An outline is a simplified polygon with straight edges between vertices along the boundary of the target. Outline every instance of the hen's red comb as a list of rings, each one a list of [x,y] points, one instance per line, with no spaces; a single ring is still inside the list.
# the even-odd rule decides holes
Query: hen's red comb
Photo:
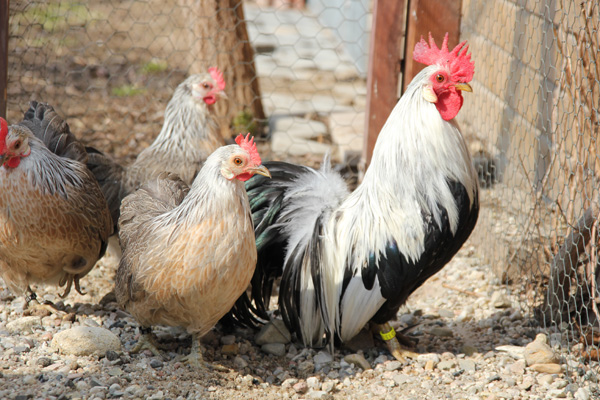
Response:
[[[0,117],[0,154],[4,154],[6,151],[6,142],[5,144],[6,137],[8,133],[8,126],[7,122],[4,118]]]
[[[256,145],[254,142],[254,138],[250,137],[250,133],[248,133],[245,138],[242,134],[238,135],[235,140],[237,144],[249,153],[252,162],[257,166],[261,165],[262,162],[257,150]]]
[[[208,71],[215,82],[219,90],[224,90],[225,88],[225,82],[223,74],[217,67],[212,67],[208,68]]]
[[[450,69],[452,80],[462,82],[468,82],[472,79],[474,72],[474,63],[472,62],[468,53],[468,46],[465,41],[458,44],[453,50],[449,52],[448,47],[448,32],[445,36],[441,48],[438,48],[429,32],[429,44],[422,38],[415,46],[413,54],[413,59],[418,62],[428,65],[447,65]]]

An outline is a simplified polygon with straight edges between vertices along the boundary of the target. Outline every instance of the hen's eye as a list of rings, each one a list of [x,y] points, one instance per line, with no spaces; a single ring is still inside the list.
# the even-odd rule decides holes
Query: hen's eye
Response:
[[[239,157],[235,157],[233,161],[235,165],[239,165],[238,166],[243,164],[243,160]]]
[[[443,75],[439,74],[435,76],[435,78],[437,82],[441,82],[440,83],[444,81],[445,79]]]
[[[17,150],[21,147],[21,142],[19,141],[17,141],[14,146],[14,149]]]
[[[209,89],[210,87],[210,85],[208,83],[204,82],[203,81],[202,85],[204,89]]]

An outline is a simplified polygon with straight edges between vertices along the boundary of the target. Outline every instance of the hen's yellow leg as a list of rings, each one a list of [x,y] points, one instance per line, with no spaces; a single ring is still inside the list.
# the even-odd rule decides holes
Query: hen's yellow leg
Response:
[[[395,331],[388,322],[385,323],[377,326],[378,329],[381,336],[386,343],[390,352],[397,360],[402,362],[406,362],[406,358],[414,359],[419,355],[401,346],[396,335]]]
[[[152,333],[152,329],[148,327],[148,328],[144,327],[140,327],[140,337],[138,341],[134,347],[131,351],[131,353],[139,353],[145,350],[151,351],[153,355],[159,357],[164,358],[158,349],[156,342]]]

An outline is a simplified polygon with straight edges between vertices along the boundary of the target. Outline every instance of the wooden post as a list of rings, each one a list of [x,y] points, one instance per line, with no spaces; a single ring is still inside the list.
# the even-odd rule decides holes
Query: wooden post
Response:
[[[9,26],[9,0],[0,0],[0,117],[6,118],[7,106],[7,94],[8,72],[8,48]]]
[[[401,94],[413,78],[425,66],[411,60],[414,46],[422,36],[426,38],[430,31],[439,46],[445,34],[449,32],[449,47],[451,48],[458,43],[460,31],[461,0],[373,0],[373,20],[370,44],[367,83],[367,99],[365,129],[365,136],[362,159],[364,168],[368,166],[377,137],[380,131]]]
[[[378,135],[399,97],[398,93],[404,45],[405,27],[407,0],[374,0],[373,4],[372,29],[370,40],[368,66],[365,129],[366,134],[364,140],[362,160],[365,168],[370,162],[374,146]]]
[[[405,60],[405,67],[403,77],[403,91],[411,81],[426,65],[414,62],[412,58],[412,53],[415,45],[422,37],[428,40],[428,34],[431,33],[438,46],[441,46],[442,41],[447,31],[449,35],[449,40],[448,45],[451,50],[459,42],[460,32],[460,22],[461,0],[410,0],[406,33]]]

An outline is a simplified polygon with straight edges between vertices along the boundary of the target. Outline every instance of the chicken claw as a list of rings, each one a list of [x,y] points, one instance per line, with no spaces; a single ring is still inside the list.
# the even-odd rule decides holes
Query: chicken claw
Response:
[[[38,301],[37,295],[32,289],[28,287],[29,294],[25,297],[25,309],[29,310],[30,315],[32,310],[36,310],[44,312],[48,312],[62,318],[68,313],[58,309],[52,302],[46,300],[42,302]],[[35,304],[31,304],[33,301]]]
[[[156,342],[152,334],[151,328],[140,328],[140,332],[141,334],[136,345],[134,347],[129,353],[139,353],[145,350],[151,351],[154,356],[159,357],[163,359],[165,358],[158,349]]]
[[[402,347],[399,342],[395,331],[388,322],[385,323],[378,326],[381,336],[386,343],[390,352],[398,361],[403,362],[407,362],[406,358],[410,358],[412,359],[416,358],[418,354],[411,351]]]
[[[227,372],[230,370],[227,368],[219,365],[206,363],[203,359],[202,355],[202,351],[200,343],[200,337],[196,334],[192,334],[192,347],[189,355],[182,358],[181,361],[189,365],[194,369],[203,370],[209,369],[221,372]]]

